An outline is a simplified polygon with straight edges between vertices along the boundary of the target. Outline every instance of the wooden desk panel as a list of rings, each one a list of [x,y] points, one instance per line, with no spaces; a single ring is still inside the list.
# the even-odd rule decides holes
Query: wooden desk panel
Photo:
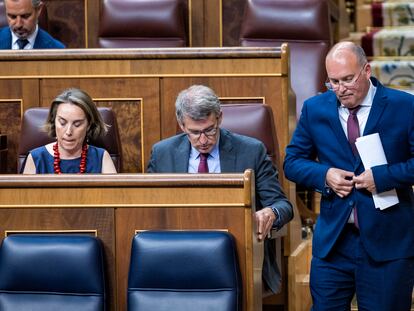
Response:
[[[208,174],[204,175],[184,174],[138,174],[100,175],[0,175],[0,233],[10,230],[30,231],[35,230],[96,230],[104,245],[110,292],[109,298],[110,310],[126,310],[126,293],[131,241],[136,230],[161,229],[181,230],[193,229],[227,230],[235,237],[243,283],[244,310],[261,310],[261,273],[263,258],[263,244],[256,241],[252,215],[255,211],[254,188],[252,172],[248,170],[243,174]]]

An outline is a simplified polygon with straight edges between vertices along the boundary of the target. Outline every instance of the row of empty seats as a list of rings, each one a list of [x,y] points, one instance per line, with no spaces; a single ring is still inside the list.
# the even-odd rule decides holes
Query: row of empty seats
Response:
[[[242,284],[235,245],[232,237],[229,233],[220,231],[144,231],[133,237],[128,282],[128,310],[150,311],[155,310],[179,310],[183,311],[198,310],[235,311],[242,310]],[[4,311],[26,310],[39,311],[73,311],[77,310],[90,311],[106,310],[110,295],[106,292],[104,253],[99,239],[88,235],[44,234],[12,234],[4,239],[0,248],[0,309]]]

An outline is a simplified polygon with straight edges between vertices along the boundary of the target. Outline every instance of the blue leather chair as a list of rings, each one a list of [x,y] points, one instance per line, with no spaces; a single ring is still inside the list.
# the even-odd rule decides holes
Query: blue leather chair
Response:
[[[128,284],[128,311],[169,311],[173,310],[186,311],[205,311],[209,310],[220,311],[230,311],[242,310],[241,290],[242,285],[235,246],[232,236],[226,232],[216,231],[146,231],[136,235],[133,239]]]
[[[4,239],[0,248],[0,310],[5,311],[27,310],[34,311],[92,311],[105,310],[105,294],[103,257],[101,243],[95,237],[78,235],[20,234],[8,236]]]

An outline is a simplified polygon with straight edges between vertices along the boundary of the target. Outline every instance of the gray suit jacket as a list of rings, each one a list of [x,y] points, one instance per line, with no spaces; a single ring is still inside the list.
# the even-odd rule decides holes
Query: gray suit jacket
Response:
[[[292,219],[293,215],[293,209],[282,190],[278,181],[278,173],[266,153],[266,149],[263,143],[253,138],[229,132],[228,130],[220,129],[220,137],[219,146],[221,173],[233,173],[242,172],[247,169],[253,169],[255,173],[256,189],[256,206],[258,210],[264,207],[274,207],[278,210],[279,217],[275,223],[276,228],[280,228]],[[148,165],[147,172],[160,173],[188,173],[188,162],[191,146],[186,134],[180,134],[161,141],[155,144],[152,149],[151,158]],[[263,277],[267,285],[274,292],[278,292],[280,284],[280,274],[277,268],[275,259],[270,257],[272,252],[268,248],[273,246],[266,242],[265,259],[263,270]]]

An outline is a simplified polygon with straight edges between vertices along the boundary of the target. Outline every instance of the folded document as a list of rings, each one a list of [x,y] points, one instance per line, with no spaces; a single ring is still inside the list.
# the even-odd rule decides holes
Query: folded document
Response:
[[[380,165],[387,164],[387,162],[381,141],[378,133],[377,133],[357,138],[356,143],[357,148],[365,169],[368,169]],[[388,191],[380,193],[376,193],[372,194],[375,207],[382,210],[389,207],[399,203],[398,197],[395,189],[393,189]]]

